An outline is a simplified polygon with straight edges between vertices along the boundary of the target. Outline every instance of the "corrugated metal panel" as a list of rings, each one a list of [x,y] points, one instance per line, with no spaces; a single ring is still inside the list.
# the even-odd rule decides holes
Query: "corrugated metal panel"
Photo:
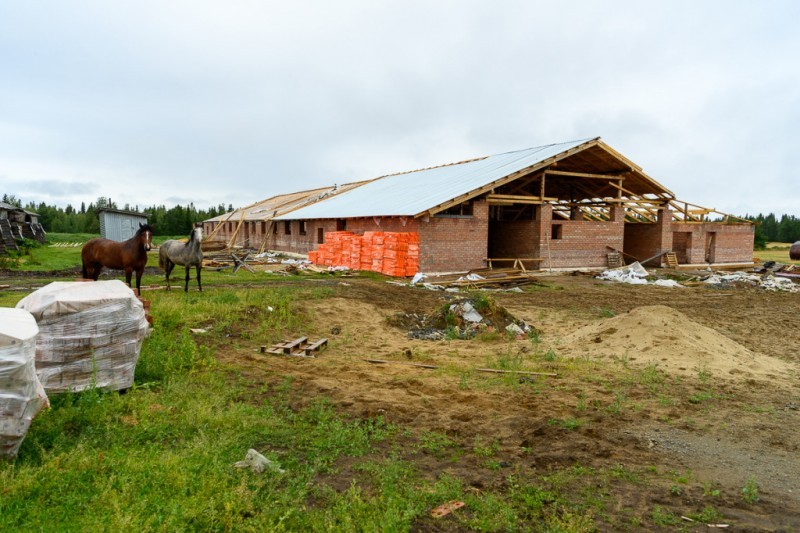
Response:
[[[111,211],[101,211],[99,215],[100,217],[100,224],[101,236],[108,239],[120,242],[128,240],[135,234],[139,227],[139,223],[146,224],[148,219],[144,216],[130,214]]]
[[[318,203],[274,218],[280,220],[369,217],[374,216],[414,216],[463,195],[595,139],[584,139],[575,141],[538,147],[491,156],[481,159],[402,174],[391,175],[375,180],[355,189]]]

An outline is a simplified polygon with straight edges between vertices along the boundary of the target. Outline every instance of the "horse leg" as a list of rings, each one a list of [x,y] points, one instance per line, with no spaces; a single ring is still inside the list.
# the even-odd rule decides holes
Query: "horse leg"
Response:
[[[142,276],[144,271],[144,267],[142,267],[142,268],[136,271],[136,280],[137,296],[141,296],[140,284]]]
[[[185,268],[185,292],[188,292],[188,285],[190,278],[190,265],[186,265]]]
[[[169,291],[171,291],[170,280],[170,275],[172,271],[174,268],[175,264],[170,261],[169,259],[165,259],[165,265],[164,265],[166,277],[167,289]]]
[[[201,264],[198,263],[196,266],[196,272],[197,278],[198,288],[202,293],[201,276]]]
[[[126,284],[128,284],[132,289],[131,281],[133,270],[132,268],[128,267],[129,268],[125,268],[125,270]]]
[[[102,269],[102,265],[98,264],[95,264],[91,266],[91,270],[90,277],[95,281],[99,280],[98,279]]]

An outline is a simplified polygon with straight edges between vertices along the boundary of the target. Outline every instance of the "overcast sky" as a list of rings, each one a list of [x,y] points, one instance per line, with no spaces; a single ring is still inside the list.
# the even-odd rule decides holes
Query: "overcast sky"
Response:
[[[122,204],[245,205],[274,195],[546,144],[599,136],[682,199],[733,214],[768,212],[800,214],[800,30],[800,2],[716,1],[362,1],[59,1],[3,0],[0,4],[0,191],[28,201],[78,205],[104,195]]]

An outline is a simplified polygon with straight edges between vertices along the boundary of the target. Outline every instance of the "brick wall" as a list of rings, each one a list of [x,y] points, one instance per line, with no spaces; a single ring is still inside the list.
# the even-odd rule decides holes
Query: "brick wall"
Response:
[[[443,272],[462,271],[486,266],[484,260],[487,256],[488,246],[488,203],[484,200],[473,202],[473,215],[469,217],[423,217],[419,219],[418,230],[420,241],[420,272]]]
[[[520,221],[492,221],[488,224],[490,229],[489,242],[490,248],[489,257],[496,258],[529,258],[538,257],[539,243],[539,224],[534,220],[522,220]]]
[[[622,249],[624,237],[624,222],[620,212],[615,211],[611,221],[603,222],[580,220],[552,219],[552,208],[548,205],[543,205],[540,210],[541,252],[543,268],[560,268],[603,267],[607,265],[607,255],[609,251],[606,246]],[[560,238],[555,238],[559,235],[556,227],[560,227]],[[549,246],[547,240],[550,236]]]
[[[754,237],[754,226],[747,224],[695,223],[672,222],[671,227],[675,241],[674,248],[679,252],[684,240],[688,240],[685,254],[677,253],[679,263],[694,264],[700,264],[709,261],[713,263],[747,263],[752,262]]]

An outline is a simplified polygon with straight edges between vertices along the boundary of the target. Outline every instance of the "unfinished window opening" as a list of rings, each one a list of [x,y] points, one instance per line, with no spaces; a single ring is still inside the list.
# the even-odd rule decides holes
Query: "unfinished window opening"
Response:
[[[471,217],[473,214],[473,204],[470,200],[457,205],[453,206],[434,215],[436,217]]]
[[[321,228],[317,228],[317,243],[319,244],[323,244],[324,242],[324,232],[323,228],[319,227]]]
[[[273,222],[273,226],[272,231],[274,235],[277,235],[278,231],[278,224],[275,222]]]
[[[285,221],[284,226],[284,231],[285,235],[291,235],[291,222],[289,221]]]
[[[261,224],[261,232],[262,234],[266,234],[267,232],[267,223],[266,221],[262,221]]]
[[[553,224],[551,227],[551,239],[554,240],[561,240],[563,236],[563,225],[559,224]]]
[[[535,219],[537,206],[531,205],[514,205],[510,206],[490,206],[490,220],[502,222],[529,221]]]
[[[337,219],[336,226],[336,231],[346,231],[347,223],[346,219]]]
[[[299,234],[302,235],[306,235],[306,222],[305,220],[301,220],[300,222],[299,220]]]

